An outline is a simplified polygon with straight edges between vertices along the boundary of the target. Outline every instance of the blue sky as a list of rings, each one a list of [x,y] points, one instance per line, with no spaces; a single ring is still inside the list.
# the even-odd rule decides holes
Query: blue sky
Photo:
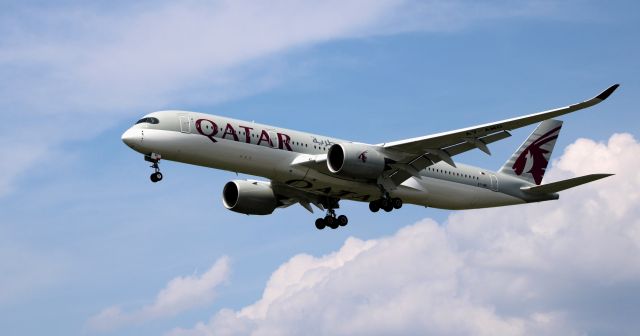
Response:
[[[632,317],[640,301],[640,213],[634,209],[640,177],[635,171],[639,117],[632,102],[640,88],[639,5],[632,1],[599,2],[595,1],[328,1],[321,3],[282,0],[268,5],[250,1],[138,2],[6,2],[0,16],[0,110],[4,120],[0,127],[0,318],[1,334],[206,334],[226,326],[234,334],[296,334],[301,323],[327,334],[372,334],[363,321],[401,300],[403,283],[424,306],[441,306],[451,321],[449,327],[429,308],[416,315],[409,305],[391,311],[398,323],[375,330],[416,334],[548,333],[631,334],[640,327]],[[121,143],[120,133],[149,111],[171,108],[201,111],[371,143],[403,139],[549,109],[588,99],[613,83],[623,85],[606,103],[567,117],[553,157],[558,159],[548,180],[582,173],[614,171],[620,179],[593,185],[552,203],[499,210],[453,212],[409,206],[390,214],[370,214],[365,204],[344,203],[341,210],[350,216],[350,225],[340,230],[318,232],[312,224],[315,217],[299,206],[281,210],[268,217],[247,217],[224,210],[220,197],[223,184],[237,176],[233,173],[163,162],[164,182],[151,185],[147,163]],[[513,137],[492,146],[493,156],[470,152],[457,160],[497,170],[532,129],[513,131]],[[275,313],[299,305],[328,312],[338,308],[353,320],[332,318],[285,320]],[[357,300],[331,286],[339,280],[359,294]],[[475,281],[485,288],[507,286],[504,292],[481,291],[468,283]],[[352,310],[351,303],[364,298],[371,304]],[[447,287],[454,283],[459,287],[432,295],[431,289]],[[258,301],[283,288],[280,299]],[[468,325],[454,320],[458,313],[475,322]],[[576,229],[568,218],[584,219],[584,225]],[[429,261],[434,265],[423,272],[414,272]],[[336,304],[310,300],[316,295]],[[408,235],[424,239],[412,244]],[[392,264],[383,256],[399,256]],[[531,251],[525,257],[513,251]]]

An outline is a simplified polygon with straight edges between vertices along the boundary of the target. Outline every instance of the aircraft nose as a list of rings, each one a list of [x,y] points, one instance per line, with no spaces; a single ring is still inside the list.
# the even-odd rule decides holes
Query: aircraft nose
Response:
[[[135,146],[140,145],[142,140],[142,131],[139,129],[134,129],[130,128],[122,134],[121,138],[124,143],[128,146],[134,149],[135,149]]]

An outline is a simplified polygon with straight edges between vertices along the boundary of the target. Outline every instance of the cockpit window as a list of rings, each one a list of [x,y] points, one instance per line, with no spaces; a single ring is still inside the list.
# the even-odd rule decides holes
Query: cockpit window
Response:
[[[157,118],[153,117],[145,117],[147,118],[143,118],[136,122],[136,124],[147,123],[154,124],[158,124],[159,122],[159,120]]]

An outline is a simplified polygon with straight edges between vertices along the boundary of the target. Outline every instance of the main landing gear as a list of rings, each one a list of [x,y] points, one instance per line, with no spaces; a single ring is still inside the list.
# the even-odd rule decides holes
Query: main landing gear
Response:
[[[150,167],[154,169],[154,174],[153,172],[150,176],[150,180],[155,183],[160,181],[164,178],[161,172],[160,173],[159,162],[161,158],[160,154],[153,153],[149,155],[145,155],[145,160],[152,163]]]
[[[388,192],[383,192],[383,197],[377,200],[371,201],[369,204],[369,209],[373,212],[378,212],[381,208],[386,212],[390,212],[394,209],[399,209],[403,206],[403,201],[399,198],[391,198]]]
[[[318,230],[323,230],[326,226],[332,229],[336,229],[341,226],[345,226],[348,224],[348,220],[347,216],[343,215],[336,216],[335,209],[338,207],[337,200],[330,200],[325,203],[328,203],[327,209],[327,215],[323,218],[319,218],[315,220],[315,225]]]
[[[348,224],[348,220],[347,216],[343,215],[336,216],[335,212],[333,210],[329,210],[327,214],[324,218],[320,218],[316,219],[315,224],[316,228],[320,230],[325,229],[323,228],[328,227],[332,229],[336,229],[341,226],[345,226]]]

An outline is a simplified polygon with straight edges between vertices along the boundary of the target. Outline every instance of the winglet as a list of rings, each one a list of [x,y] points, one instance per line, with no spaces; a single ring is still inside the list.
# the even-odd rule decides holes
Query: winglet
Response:
[[[619,86],[619,84],[615,84],[613,85],[598,95],[596,98],[602,101],[603,101],[609,97]]]

